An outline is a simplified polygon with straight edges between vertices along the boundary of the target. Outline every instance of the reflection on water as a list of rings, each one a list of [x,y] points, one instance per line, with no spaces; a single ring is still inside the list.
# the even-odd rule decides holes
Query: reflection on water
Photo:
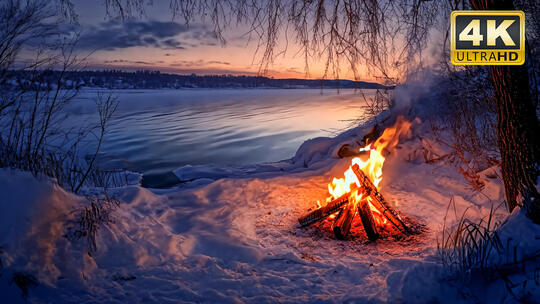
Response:
[[[351,120],[361,116],[363,98],[352,90],[337,91],[328,89],[323,91],[310,89],[300,90],[253,89],[241,90],[233,89],[207,90],[193,90],[121,91],[115,93],[121,102],[111,122],[100,156],[102,162],[106,161],[111,166],[121,166],[147,174],[158,174],[170,171],[187,164],[219,164],[234,165],[276,161],[292,157],[301,143],[310,138],[330,135],[329,130],[341,129],[347,127]],[[91,118],[93,108],[89,106],[96,91],[85,91],[77,101],[72,117],[86,116]]]

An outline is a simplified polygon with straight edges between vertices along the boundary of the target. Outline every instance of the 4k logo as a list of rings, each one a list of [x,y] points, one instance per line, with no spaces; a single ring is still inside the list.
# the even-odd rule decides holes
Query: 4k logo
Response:
[[[451,62],[455,65],[520,65],[524,63],[525,59],[525,17],[523,11],[452,11],[451,16]]]

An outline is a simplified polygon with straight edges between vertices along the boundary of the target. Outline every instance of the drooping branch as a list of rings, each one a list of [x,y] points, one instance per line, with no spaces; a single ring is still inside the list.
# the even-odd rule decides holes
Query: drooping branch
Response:
[[[306,74],[309,70],[310,58],[317,57],[325,63],[325,76],[338,76],[340,65],[345,62],[357,78],[361,77],[359,71],[365,71],[373,77],[377,77],[390,84],[398,83],[415,69],[422,67],[422,52],[427,46],[431,26],[437,21],[441,3],[437,1],[409,0],[394,1],[390,0],[340,0],[332,1],[316,0],[312,1],[304,0],[169,0],[172,18],[181,18],[186,23],[210,21],[217,37],[222,43],[226,43],[225,32],[230,27],[240,25],[247,28],[246,35],[259,39],[260,72],[265,73],[275,57],[287,50],[288,43],[280,43],[292,36],[299,48],[298,52],[303,54]],[[135,16],[144,16],[146,5],[152,5],[152,1],[136,0],[106,0],[105,4],[108,16],[126,19]],[[67,3],[72,0],[60,0]]]

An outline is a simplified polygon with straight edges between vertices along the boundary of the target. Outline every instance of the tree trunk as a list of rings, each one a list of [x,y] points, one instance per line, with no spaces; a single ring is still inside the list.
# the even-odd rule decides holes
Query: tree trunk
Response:
[[[536,164],[540,161],[538,137],[539,127],[535,109],[530,95],[527,69],[523,66],[492,66],[491,75],[497,102],[497,126],[498,142],[502,163],[502,172],[505,188],[507,202],[510,212],[525,198],[539,198],[535,186],[538,175]],[[540,220],[536,217],[535,221]]]
[[[530,216],[535,222],[540,224],[540,197],[535,186],[539,174],[537,166],[540,162],[539,124],[534,104],[531,97],[528,74],[526,65],[518,66],[491,66],[491,75],[497,106],[497,126],[498,144],[502,162],[501,166],[508,208],[511,212],[516,206],[524,202]],[[470,0],[471,6],[478,10],[511,10],[515,9],[511,0]],[[532,57],[525,60],[534,60]]]

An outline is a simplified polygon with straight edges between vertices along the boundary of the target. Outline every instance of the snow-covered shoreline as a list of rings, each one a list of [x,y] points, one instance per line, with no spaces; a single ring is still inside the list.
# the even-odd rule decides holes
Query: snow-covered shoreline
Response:
[[[218,167],[184,167],[174,172],[182,179],[198,179],[189,186],[169,189],[150,189],[134,186],[111,190],[121,203],[113,213],[113,220],[109,226],[102,226],[98,233],[98,250],[89,256],[83,241],[69,241],[65,236],[65,223],[76,220],[78,212],[86,203],[84,199],[64,191],[49,179],[37,180],[27,173],[0,169],[0,206],[3,210],[0,227],[1,258],[4,268],[0,270],[0,290],[8,302],[21,302],[21,291],[10,281],[15,273],[23,272],[35,277],[40,284],[29,291],[28,301],[39,303],[148,302],[173,303],[195,302],[210,303],[370,303],[483,302],[492,300],[512,302],[502,282],[495,282],[477,294],[464,296],[463,286],[449,278],[436,256],[438,239],[444,222],[448,226],[454,225],[465,210],[472,221],[488,215],[493,205],[498,207],[504,198],[501,182],[493,174],[493,167],[479,174],[486,185],[482,191],[474,192],[453,165],[443,162],[425,163],[424,154],[445,154],[445,147],[438,144],[429,133],[429,125],[417,124],[411,138],[400,143],[395,151],[387,157],[383,170],[382,192],[389,201],[404,214],[426,226],[426,231],[416,237],[400,241],[386,238],[371,244],[362,233],[347,241],[339,241],[313,227],[302,229],[297,228],[297,217],[327,196],[327,183],[335,176],[340,176],[350,164],[350,158],[337,158],[337,149],[347,143],[353,145],[369,130],[368,126],[352,129],[334,138],[322,138],[306,141],[290,161],[234,169]],[[540,229],[524,219],[521,211],[517,208],[504,225],[519,228],[502,230],[503,237],[519,238],[520,249],[524,251],[540,248]],[[428,112],[428,107],[410,109],[409,101],[401,102],[391,114]],[[494,212],[497,219],[504,220],[508,213],[503,205]],[[451,198],[454,202],[451,215],[446,214]],[[539,294],[539,288],[531,287],[528,292]]]

